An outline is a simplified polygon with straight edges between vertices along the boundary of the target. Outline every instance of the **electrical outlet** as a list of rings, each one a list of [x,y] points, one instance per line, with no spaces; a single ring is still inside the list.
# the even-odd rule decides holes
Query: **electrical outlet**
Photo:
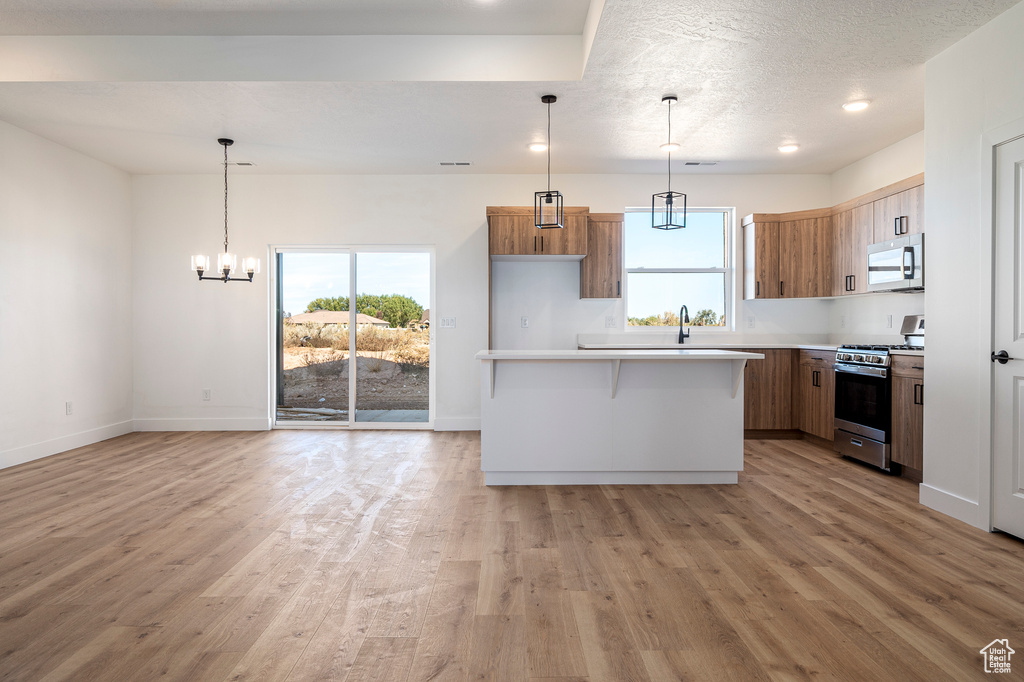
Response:
[[[606,316],[605,323],[605,328],[616,328],[617,326],[616,318],[613,316]]]
[[[529,321],[528,317],[524,316],[521,319],[521,327],[524,328],[528,328],[529,326]]]
[[[202,391],[202,401],[210,401],[212,397],[212,390],[208,388],[204,388]]]
[[[747,315],[747,327],[750,328],[755,328],[755,316],[751,315]]]
[[[846,316],[844,315],[845,316],[841,316],[841,328],[845,328],[846,326]]]
[[[886,316],[886,328],[890,328],[890,330],[893,326],[893,315],[890,314]]]
[[[73,404],[70,400],[65,403],[66,411],[66,415],[70,417],[73,413]]]
[[[456,318],[454,317],[450,317],[449,320],[449,328],[456,328]]]

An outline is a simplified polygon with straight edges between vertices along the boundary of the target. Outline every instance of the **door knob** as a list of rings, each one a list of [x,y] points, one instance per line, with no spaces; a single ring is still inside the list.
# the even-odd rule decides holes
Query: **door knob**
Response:
[[[1001,350],[997,352],[992,352],[991,357],[991,361],[994,362],[998,361],[1001,364],[1006,364],[1009,360],[1013,360],[1016,358],[1009,357],[1007,351]]]

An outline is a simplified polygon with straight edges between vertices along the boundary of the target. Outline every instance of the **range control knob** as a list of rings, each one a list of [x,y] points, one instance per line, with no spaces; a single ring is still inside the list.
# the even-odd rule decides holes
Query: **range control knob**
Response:
[[[853,361],[858,361],[863,362],[865,357],[861,354],[854,354],[852,358]]]

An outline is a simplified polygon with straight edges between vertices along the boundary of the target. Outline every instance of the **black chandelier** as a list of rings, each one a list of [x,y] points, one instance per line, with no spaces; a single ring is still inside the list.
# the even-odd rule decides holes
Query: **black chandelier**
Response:
[[[686,228],[686,194],[672,191],[671,186],[671,152],[679,148],[678,144],[672,142],[671,133],[671,105],[678,100],[675,95],[667,95],[662,98],[662,102],[668,104],[668,142],[660,147],[668,153],[668,191],[654,194],[652,198],[652,227],[656,229],[669,230]]]
[[[563,196],[560,192],[551,190],[550,185],[550,130],[551,124],[550,105],[558,100],[555,95],[543,95],[540,100],[547,105],[547,190],[535,193],[535,226],[541,229],[564,228]]]
[[[195,255],[191,257],[192,270],[198,273],[199,280],[206,280],[227,282],[232,281],[243,281],[252,282],[254,275],[260,271],[260,259],[252,257],[243,258],[242,271],[245,277],[232,277],[238,267],[238,256],[228,252],[228,165],[227,148],[233,144],[233,139],[219,138],[218,143],[224,146],[224,251],[218,254],[217,261],[217,275],[205,276],[205,272],[210,269],[210,257],[203,255]]]

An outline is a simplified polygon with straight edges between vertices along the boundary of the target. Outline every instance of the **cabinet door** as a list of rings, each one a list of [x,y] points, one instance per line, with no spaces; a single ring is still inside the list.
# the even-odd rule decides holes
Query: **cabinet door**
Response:
[[[923,204],[924,186],[922,185],[889,196],[874,202],[874,219],[873,242],[879,242],[910,234],[920,233],[924,231],[924,208]]]
[[[564,227],[540,230],[533,226],[532,216],[529,220],[530,226],[536,233],[536,251],[532,252],[541,255],[587,255],[587,215],[583,214],[564,215]]]
[[[873,242],[873,204],[869,203],[837,214],[834,218],[833,279],[832,292],[835,296],[866,292],[867,246]]]
[[[779,298],[779,223],[749,223],[744,228],[744,265],[746,274],[744,286],[744,299]]]
[[[834,376],[831,362],[817,358],[808,358],[805,351],[801,351],[796,390],[797,398],[797,426],[800,430],[827,440],[834,440]]]
[[[779,296],[786,298],[820,297],[832,295],[832,258],[833,242],[830,217],[779,222]]]
[[[765,355],[764,360],[748,360],[745,371],[744,392],[745,403],[744,418],[744,428],[755,430],[786,429],[792,428],[791,394],[792,390],[792,351],[788,349],[751,349],[746,351]]]
[[[524,235],[521,216],[509,215],[492,215],[488,217],[489,225],[489,255],[524,255],[528,253],[532,253],[532,249],[527,252]]]
[[[597,216],[591,216],[587,228],[587,255],[580,261],[580,298],[621,298],[623,216],[619,214],[602,214]]]
[[[892,380],[892,460],[913,469],[922,470],[923,466],[923,404],[924,400],[923,379],[903,376],[894,376]]]

